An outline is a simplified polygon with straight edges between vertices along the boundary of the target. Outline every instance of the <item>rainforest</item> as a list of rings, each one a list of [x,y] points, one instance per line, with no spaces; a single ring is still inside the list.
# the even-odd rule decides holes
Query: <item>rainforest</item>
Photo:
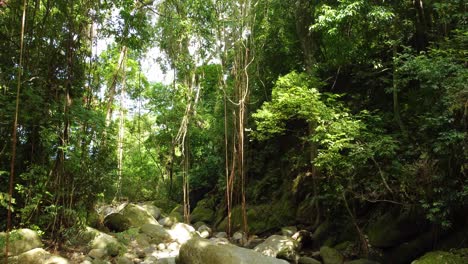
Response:
[[[468,2],[461,0],[59,0],[0,0],[0,262],[24,264],[49,263],[116,264],[288,264],[403,264],[468,263],[468,68]]]

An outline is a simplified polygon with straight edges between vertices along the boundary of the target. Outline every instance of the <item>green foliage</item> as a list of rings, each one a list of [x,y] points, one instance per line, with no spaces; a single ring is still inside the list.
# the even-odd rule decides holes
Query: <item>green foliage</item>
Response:
[[[251,134],[259,140],[264,140],[276,135],[284,134],[291,120],[304,120],[307,124],[309,130],[308,134],[302,137],[302,141],[317,149],[317,154],[310,162],[319,169],[329,180],[322,182],[322,190],[319,195],[327,202],[339,200],[343,191],[359,192],[363,190],[371,190],[384,196],[382,185],[384,182],[379,181],[377,177],[363,179],[359,176],[370,168],[376,170],[379,165],[372,161],[384,159],[393,156],[396,150],[396,144],[391,137],[383,135],[384,130],[378,127],[380,120],[378,116],[372,115],[366,111],[354,115],[338,101],[339,96],[321,93],[311,85],[317,85],[317,81],[310,78],[306,75],[293,72],[279,79],[273,89],[271,102],[267,102],[253,115],[256,121],[257,129]]]

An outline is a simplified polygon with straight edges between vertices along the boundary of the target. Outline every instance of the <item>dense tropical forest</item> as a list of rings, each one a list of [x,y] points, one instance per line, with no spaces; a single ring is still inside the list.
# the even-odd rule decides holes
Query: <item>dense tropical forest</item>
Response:
[[[462,0],[102,0],[0,0],[0,232],[0,261],[7,263],[224,263],[412,263],[468,263],[468,179],[467,175],[468,69],[468,4]]]

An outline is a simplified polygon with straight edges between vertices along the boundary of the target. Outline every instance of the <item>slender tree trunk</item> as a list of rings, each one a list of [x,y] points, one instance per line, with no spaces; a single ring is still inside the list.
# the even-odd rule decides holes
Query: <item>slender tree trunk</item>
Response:
[[[110,124],[110,122],[112,118],[113,106],[114,99],[116,92],[117,79],[122,68],[127,51],[127,48],[124,44],[121,49],[118,61],[117,68],[114,74],[112,82],[107,92],[107,97],[106,118],[106,129]]]
[[[393,99],[393,103],[394,117],[396,122],[400,128],[401,132],[405,135],[406,135],[405,128],[403,123],[401,119],[399,106],[398,97],[397,75],[396,71],[397,67],[396,62],[397,51],[397,47],[395,43],[392,48],[393,52],[393,85],[392,89]]]
[[[7,221],[6,243],[5,248],[5,263],[8,264],[8,260],[10,241],[10,233],[12,226],[12,220],[11,222],[12,214],[12,201],[14,181],[15,165],[16,158],[17,136],[18,121],[19,113],[20,95],[21,87],[22,71],[23,59],[24,37],[26,18],[27,0],[23,0],[23,8],[21,29],[20,50],[20,55],[18,64],[17,79],[16,101],[15,110],[15,115],[12,132],[12,150],[10,167],[9,188],[8,204]]]
[[[122,66],[122,81],[120,93],[120,98],[119,121],[118,145],[118,154],[117,158],[118,160],[118,178],[116,194],[113,200],[119,201],[121,198],[122,176],[123,162],[123,145],[125,130],[125,96],[126,90],[125,92],[126,86],[126,52],[124,55]]]

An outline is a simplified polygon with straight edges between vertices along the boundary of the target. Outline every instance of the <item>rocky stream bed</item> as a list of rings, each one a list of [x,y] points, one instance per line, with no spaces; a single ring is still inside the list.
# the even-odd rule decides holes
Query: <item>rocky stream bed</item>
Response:
[[[12,232],[9,252],[8,263],[23,264],[65,264],[69,263],[96,264],[106,263],[127,264],[137,263],[144,264],[280,264],[294,263],[305,264],[340,264],[344,263],[355,264],[370,264],[379,262],[366,259],[350,259],[341,251],[332,247],[322,246],[315,250],[309,250],[306,245],[314,235],[304,230],[298,230],[296,226],[283,227],[281,231],[266,237],[248,236],[238,230],[230,237],[224,232],[213,232],[212,228],[203,222],[199,221],[192,225],[181,223],[181,214],[180,209],[173,209],[170,214],[164,214],[152,202],[138,204],[126,203],[114,206],[101,206],[97,211],[100,220],[97,229],[87,226],[66,242],[58,252],[47,248],[36,232],[29,229],[19,229]],[[465,249],[457,252],[431,252],[412,262],[414,264],[450,263],[456,264],[468,263],[468,257]],[[5,263],[5,247],[3,242],[1,246],[0,262]],[[0,242],[4,241],[6,233],[0,233]]]

